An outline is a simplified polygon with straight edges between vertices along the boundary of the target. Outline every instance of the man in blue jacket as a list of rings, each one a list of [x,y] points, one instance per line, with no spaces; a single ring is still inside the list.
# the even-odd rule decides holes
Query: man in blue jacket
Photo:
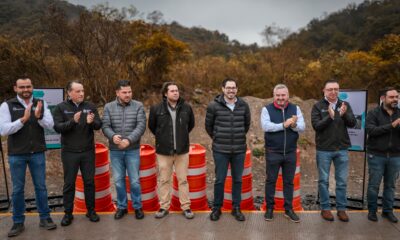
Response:
[[[390,222],[397,223],[398,219],[393,212],[393,207],[396,181],[398,177],[400,169],[400,109],[398,109],[398,104],[399,94],[395,88],[388,87],[381,91],[381,96],[382,104],[374,109],[368,112],[366,122],[366,128],[368,136],[367,143],[369,178],[367,194],[368,206],[368,219],[371,221],[378,221],[377,214],[377,202],[380,185],[383,177],[383,182],[382,217],[387,218]]]
[[[297,141],[299,136],[299,132],[303,132],[305,128],[304,118],[299,107],[289,102],[289,92],[287,87],[283,84],[279,84],[274,87],[273,94],[274,102],[264,107],[261,114],[261,126],[265,133],[266,167],[266,174],[267,176],[265,188],[265,196],[267,209],[264,217],[266,221],[271,221],[273,218],[274,201],[276,182],[278,177],[279,169],[282,169],[285,216],[294,222],[300,222],[300,219],[294,211],[292,206],[294,185],[293,182],[296,169],[296,157]]]
[[[102,120],[102,131],[109,141],[110,155],[113,173],[117,194],[117,210],[114,216],[115,219],[121,219],[127,212],[127,203],[126,184],[125,177],[127,171],[129,179],[131,199],[135,210],[135,216],[138,220],[144,218],[144,214],[142,209],[141,196],[141,188],[139,179],[140,157],[140,140],[146,129],[146,116],[141,102],[132,99],[132,89],[128,80],[121,80],[117,82],[116,91],[116,100],[106,104],[104,108],[104,112]]]

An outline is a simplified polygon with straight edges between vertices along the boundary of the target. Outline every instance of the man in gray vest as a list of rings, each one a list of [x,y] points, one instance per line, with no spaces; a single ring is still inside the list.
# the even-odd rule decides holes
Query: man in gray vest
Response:
[[[132,100],[132,89],[128,80],[121,80],[117,82],[116,91],[117,99],[105,105],[103,119],[102,131],[109,141],[110,151],[110,155],[112,166],[113,176],[117,193],[117,210],[114,216],[115,219],[121,219],[127,212],[127,198],[125,177],[127,171],[129,179],[131,199],[135,210],[135,215],[137,219],[143,219],[144,215],[142,210],[141,195],[141,188],[139,180],[140,154],[140,140],[146,129],[146,116],[141,102]]]
[[[14,87],[17,96],[3,103],[0,108],[0,116],[1,136],[8,136],[8,154],[13,190],[12,196],[13,216],[14,223],[7,237],[13,237],[18,235],[24,231],[25,209],[25,201],[24,192],[26,169],[28,165],[31,174],[35,190],[35,197],[40,219],[39,227],[49,230],[54,229],[58,226],[52,220],[49,214],[50,210],[48,206],[48,202],[46,184],[46,165],[45,156],[46,146],[44,134],[44,128],[51,129],[54,125],[52,117],[46,103],[42,100],[37,99],[32,97],[33,89],[33,85],[29,78],[24,76],[16,80]]]

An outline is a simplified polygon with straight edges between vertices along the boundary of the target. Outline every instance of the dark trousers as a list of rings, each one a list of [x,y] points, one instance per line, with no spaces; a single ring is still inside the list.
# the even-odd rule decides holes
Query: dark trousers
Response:
[[[80,169],[83,180],[84,186],[84,191],[86,207],[89,212],[94,211],[95,205],[95,186],[94,182],[95,168],[95,154],[94,149],[83,152],[73,152],[61,151],[61,155],[63,166],[64,175],[63,198],[64,209],[65,213],[73,213],[75,190],[75,183],[78,171]]]
[[[266,204],[268,209],[273,209],[275,203],[274,201],[276,184],[280,168],[282,168],[283,189],[284,201],[284,206],[285,210],[291,210],[292,208],[293,194],[294,186],[293,182],[296,169],[296,152],[294,151],[289,153],[283,154],[284,153],[268,152],[266,154],[266,175],[267,175],[265,188],[265,192]]]
[[[215,171],[216,179],[214,185],[214,208],[221,208],[223,204],[224,196],[224,190],[225,180],[227,175],[229,163],[231,165],[232,187],[232,204],[233,208],[239,208],[241,202],[242,180],[242,175],[244,167],[245,153],[228,154],[213,151],[213,155],[215,164]]]

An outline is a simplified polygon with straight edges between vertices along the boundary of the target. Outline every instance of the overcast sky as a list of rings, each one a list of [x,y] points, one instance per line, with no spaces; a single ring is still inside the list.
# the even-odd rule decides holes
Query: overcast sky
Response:
[[[249,44],[256,42],[260,45],[264,45],[260,34],[266,25],[270,25],[274,22],[277,26],[288,28],[292,31],[296,31],[301,28],[306,26],[308,22],[314,18],[319,18],[327,13],[331,13],[344,8],[351,3],[359,4],[365,0],[241,0],[138,0],[115,0],[111,1],[103,0],[67,0],[70,2],[88,7],[89,9],[94,5],[108,2],[110,6],[119,8],[133,6],[146,15],[154,10],[158,10],[162,12],[166,22],[176,21],[182,25],[189,27],[196,26],[204,27],[209,30],[217,30],[228,35],[230,40],[235,39],[242,43]]]

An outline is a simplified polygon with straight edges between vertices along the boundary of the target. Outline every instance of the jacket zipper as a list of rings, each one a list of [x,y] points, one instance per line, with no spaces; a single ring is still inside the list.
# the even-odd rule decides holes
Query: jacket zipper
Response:
[[[286,153],[286,128],[284,127],[284,152],[283,154],[285,157]],[[285,119],[285,111],[283,107],[282,109],[283,124],[284,125]]]
[[[122,137],[125,137],[125,106],[122,106],[123,110],[122,113],[123,111],[122,122],[122,130],[121,128],[122,132]]]

